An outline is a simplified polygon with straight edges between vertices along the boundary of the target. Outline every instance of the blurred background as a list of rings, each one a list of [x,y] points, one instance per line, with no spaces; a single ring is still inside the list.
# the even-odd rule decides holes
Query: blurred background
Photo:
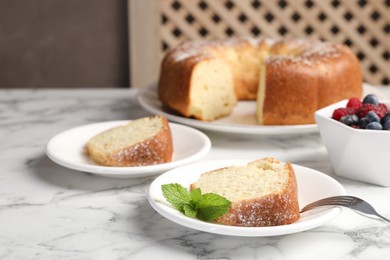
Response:
[[[0,0],[0,88],[89,88],[142,87],[157,80],[160,61],[165,52],[184,40],[204,38],[208,39],[238,36],[269,37],[273,38],[292,37],[307,38],[340,42],[347,45],[354,51],[361,62],[361,66],[365,81],[373,85],[390,85],[390,0],[185,0]]]
[[[11,88],[78,88],[129,87],[127,1],[125,0],[0,0],[0,87]]]

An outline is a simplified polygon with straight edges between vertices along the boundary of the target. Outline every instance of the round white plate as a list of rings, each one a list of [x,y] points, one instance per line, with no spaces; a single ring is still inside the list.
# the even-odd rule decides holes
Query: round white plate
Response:
[[[189,189],[190,184],[196,181],[202,173],[223,167],[233,165],[246,165],[250,160],[228,160],[224,161],[216,161],[202,162],[184,166],[171,170],[158,176],[151,184],[147,195],[150,204],[157,212],[166,218],[180,225],[194,229],[211,233],[234,236],[243,236],[252,237],[271,236],[289,234],[308,230],[319,226],[331,220],[338,215],[342,210],[338,207],[330,208],[326,207],[305,212],[301,214],[300,220],[292,224],[286,225],[267,227],[244,227],[230,226],[206,222],[186,216],[169,205],[169,204],[162,195],[161,184],[178,183]],[[326,197],[346,194],[344,188],[335,180],[327,175],[312,169],[297,165],[293,165],[297,180],[298,188],[298,199],[301,208],[311,202]]]
[[[144,109],[153,114],[161,114],[168,118],[169,120],[202,129],[234,134],[259,135],[287,135],[306,134],[316,132],[318,132],[317,124],[301,125],[265,126],[257,125],[256,118],[256,101],[239,101],[230,115],[211,122],[205,122],[191,118],[187,118],[180,115],[172,110],[167,108],[162,105],[157,95],[157,84],[154,83],[141,89],[137,96],[137,100]],[[365,93],[379,93],[375,88],[365,83],[363,86]]]
[[[85,146],[89,139],[98,134],[113,127],[126,124],[130,120],[113,121],[97,123],[78,127],[65,131],[53,137],[48,143],[46,148],[46,152],[49,158],[61,165],[72,169],[91,173],[102,176],[117,178],[130,178],[151,176],[188,163],[194,162],[207,154],[211,147],[211,141],[205,134],[195,129],[185,126],[173,123],[169,123],[171,129],[173,141],[173,158],[172,162],[162,164],[138,167],[110,167],[97,165],[85,154]]]

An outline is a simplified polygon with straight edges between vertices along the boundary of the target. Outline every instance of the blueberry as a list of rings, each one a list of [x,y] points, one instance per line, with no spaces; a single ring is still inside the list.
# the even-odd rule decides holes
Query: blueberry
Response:
[[[383,125],[383,130],[390,130],[390,120],[386,121]]]
[[[378,115],[373,111],[369,111],[367,114],[367,118],[369,122],[380,122],[380,119]]]
[[[363,104],[365,104],[369,103],[374,105],[377,106],[379,105],[379,101],[377,96],[373,94],[369,94],[365,96],[363,100]]]
[[[382,125],[378,122],[372,122],[368,124],[365,129],[376,130],[381,130],[383,129]]]
[[[346,115],[340,118],[340,122],[344,124],[349,126],[354,125],[356,125],[358,123],[359,119],[356,115],[352,114],[354,115]]]
[[[382,125],[384,125],[386,121],[390,121],[390,112],[389,112],[383,116],[380,122],[381,122]]]
[[[370,123],[368,119],[366,118],[368,117],[363,117],[359,119],[358,124],[358,125],[361,129],[365,129],[368,124]]]

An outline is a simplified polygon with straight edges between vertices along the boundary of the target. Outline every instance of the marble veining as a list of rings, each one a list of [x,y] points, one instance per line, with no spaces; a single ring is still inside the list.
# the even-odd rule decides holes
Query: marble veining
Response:
[[[133,179],[109,179],[61,167],[46,157],[45,146],[52,136],[67,129],[86,124],[104,121],[133,119],[149,115],[135,101],[136,90],[120,89],[81,89],[77,90],[0,90],[0,259],[199,259],[390,259],[390,226],[380,220],[365,217],[345,208],[341,214],[329,223],[308,231],[282,236],[253,238],[221,236],[194,230],[173,223],[156,213],[148,203],[145,195],[153,177]],[[255,158],[272,156],[321,171],[338,180],[345,188],[349,194],[361,197],[369,201],[384,215],[390,217],[389,197],[390,189],[345,179],[335,176],[325,149],[318,134],[288,137],[254,138],[243,136],[235,136],[205,131],[211,139],[213,146],[211,152],[201,160]]]

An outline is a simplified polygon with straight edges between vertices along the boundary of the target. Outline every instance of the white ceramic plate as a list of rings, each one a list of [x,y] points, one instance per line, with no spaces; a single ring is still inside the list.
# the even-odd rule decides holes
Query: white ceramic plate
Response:
[[[220,119],[210,122],[205,122],[198,120],[184,117],[173,111],[163,106],[159,100],[157,94],[157,87],[156,83],[154,83],[141,89],[137,96],[137,100],[144,109],[153,114],[161,114],[168,118],[169,120],[202,129],[234,134],[259,135],[287,135],[306,134],[315,132],[319,132],[316,124],[303,125],[269,126],[265,126],[257,125],[256,120],[256,105],[255,101],[239,101],[237,105],[233,110],[231,114]],[[364,92],[366,93],[379,92],[375,88],[367,84],[364,84]]]
[[[195,129],[185,126],[169,122],[173,139],[173,158],[172,162],[156,165],[137,167],[110,167],[97,165],[85,154],[85,145],[89,139],[99,133],[116,126],[127,124],[129,120],[123,121],[113,121],[97,123],[78,127],[65,131],[53,137],[48,143],[46,148],[46,152],[49,158],[61,165],[72,169],[91,173],[103,176],[117,178],[130,178],[150,176],[155,175],[181,165],[193,162],[199,159],[207,154],[211,147],[210,139],[203,133]]]
[[[201,174],[207,171],[231,165],[245,165],[249,160],[230,160],[228,161],[216,161],[202,162],[184,166],[169,171],[159,176],[151,183],[148,193],[148,200],[152,207],[160,214],[166,218],[180,225],[194,229],[212,233],[234,236],[260,237],[265,236],[271,236],[289,234],[308,230],[319,226],[331,220],[338,215],[341,211],[339,207],[315,209],[301,214],[300,220],[290,225],[285,225],[269,227],[245,227],[229,226],[206,222],[191,218],[184,215],[177,210],[171,207],[162,195],[161,184],[178,183],[189,189],[190,184],[196,181]],[[298,183],[298,195],[299,203],[301,208],[311,202],[326,197],[346,194],[344,188],[335,180],[327,175],[312,169],[297,165],[293,165]]]

